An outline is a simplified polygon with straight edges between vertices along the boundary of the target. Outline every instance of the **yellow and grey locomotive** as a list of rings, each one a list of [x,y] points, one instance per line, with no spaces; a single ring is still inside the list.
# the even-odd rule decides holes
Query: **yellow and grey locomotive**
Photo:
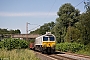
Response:
[[[46,32],[46,34],[36,38],[34,44],[34,49],[40,51],[42,51],[42,53],[54,53],[55,51],[56,39],[54,35],[52,34],[50,33],[52,32]]]

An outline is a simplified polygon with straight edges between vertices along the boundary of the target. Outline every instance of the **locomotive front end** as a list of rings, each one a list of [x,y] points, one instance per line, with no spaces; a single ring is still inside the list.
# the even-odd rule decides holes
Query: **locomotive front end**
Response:
[[[52,34],[45,34],[47,35],[43,36],[42,48],[42,52],[52,53],[56,52],[55,51],[56,39],[54,35]]]

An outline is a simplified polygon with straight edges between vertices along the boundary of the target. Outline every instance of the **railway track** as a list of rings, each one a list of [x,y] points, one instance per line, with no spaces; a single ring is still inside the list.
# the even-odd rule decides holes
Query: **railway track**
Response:
[[[80,57],[89,58],[90,60],[90,56],[89,56],[78,54],[71,53],[65,52],[66,54],[76,56]]]
[[[56,59],[57,60],[77,60],[69,57],[67,57],[59,55],[50,55],[50,57],[52,57]]]
[[[63,53],[57,52],[54,54],[49,54],[51,55],[45,54],[40,53],[42,52],[35,52],[37,57],[38,57],[42,60],[90,60],[90,56],[86,57],[87,56],[82,56],[77,54],[67,53]]]
[[[58,56],[62,56],[67,58],[71,60],[90,60],[90,58],[81,57],[77,55],[78,56],[66,54],[57,54]]]

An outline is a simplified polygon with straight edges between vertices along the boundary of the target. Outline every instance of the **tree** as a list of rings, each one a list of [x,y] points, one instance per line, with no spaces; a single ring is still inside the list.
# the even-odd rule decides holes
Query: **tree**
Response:
[[[8,33],[7,29],[1,29],[0,27],[0,34],[7,34]]]
[[[55,35],[60,38],[56,39],[59,41],[59,40],[63,40],[60,42],[64,42],[64,38],[65,38],[67,32],[67,28],[70,26],[74,26],[76,22],[80,21],[79,20],[78,17],[80,14],[79,10],[75,9],[75,7],[74,7],[69,3],[65,3],[67,4],[64,4],[60,7],[58,12],[57,13],[59,17],[56,19],[56,26],[54,27],[55,31]]]
[[[21,34],[21,32],[18,28],[16,31],[15,29],[15,34]]]
[[[53,22],[49,22],[51,23],[46,23],[43,25],[38,29],[29,33],[33,34],[45,34],[46,32],[50,32],[53,28],[55,25],[55,23]]]
[[[16,30],[12,30],[2,29],[0,28],[0,34],[20,34],[22,32],[18,29]]]
[[[74,27],[68,27],[67,32],[65,38],[65,42],[75,42],[80,43],[81,42],[80,39],[81,35],[80,30]]]
[[[10,34],[15,34],[14,30],[10,30],[9,33]]]
[[[81,37],[82,44],[85,44],[86,45],[90,43],[90,12],[86,13],[84,13],[80,15],[80,20],[76,25],[76,26],[80,31],[81,35],[82,39]]]

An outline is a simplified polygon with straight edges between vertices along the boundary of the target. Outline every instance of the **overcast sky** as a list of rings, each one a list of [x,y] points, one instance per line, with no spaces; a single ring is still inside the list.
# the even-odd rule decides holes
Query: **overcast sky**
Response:
[[[66,3],[70,3],[74,6],[77,6],[74,8],[81,10],[79,11],[83,12],[85,11],[84,7],[84,3],[80,3],[84,0],[0,0],[0,28],[4,28],[7,29],[8,27],[8,30],[15,29],[20,29],[22,34],[26,33],[26,22],[29,22],[30,24],[29,26],[28,24],[29,30],[34,28],[36,29],[38,28],[37,26],[40,25],[44,25],[42,24],[47,23],[52,21],[56,22],[55,21],[58,16],[57,17],[57,13],[60,7],[61,6]],[[38,24],[36,25],[31,25],[33,24]],[[36,26],[37,28],[35,28]]]

